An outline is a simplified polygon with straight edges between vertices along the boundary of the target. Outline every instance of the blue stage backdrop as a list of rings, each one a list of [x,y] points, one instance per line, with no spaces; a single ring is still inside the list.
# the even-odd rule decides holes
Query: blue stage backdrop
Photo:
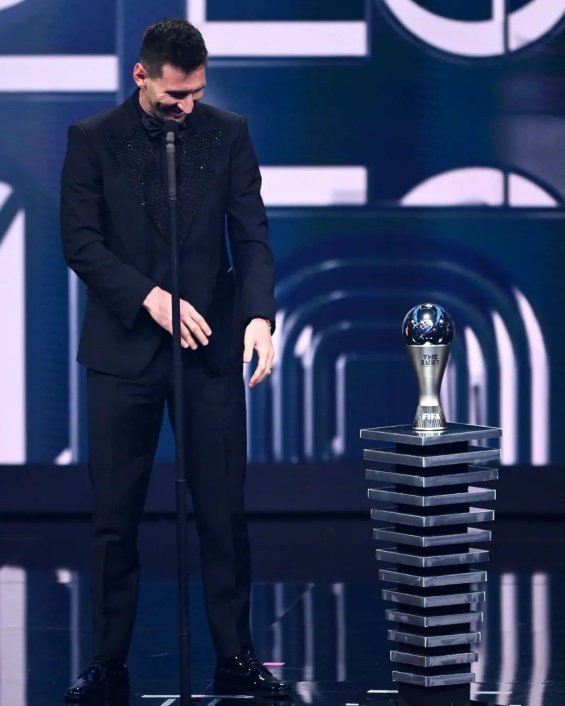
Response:
[[[143,27],[164,16],[186,16],[202,29],[211,53],[206,101],[248,116],[261,165],[278,273],[277,361],[270,382],[249,394],[250,458],[264,462],[327,461],[360,458],[359,427],[410,422],[416,406],[416,388],[399,329],[409,307],[429,299],[443,304],[455,319],[457,331],[443,392],[448,419],[503,426],[503,462],[540,464],[565,462],[562,403],[565,398],[565,288],[563,284],[565,245],[565,0],[347,0],[95,0],[0,0],[0,307],[2,326],[0,369],[0,463],[70,463],[85,460],[82,375],[74,362],[83,290],[61,260],[58,225],[59,178],[68,124],[118,103],[133,90],[131,72]],[[161,461],[172,457],[170,431],[165,429],[158,452]]]

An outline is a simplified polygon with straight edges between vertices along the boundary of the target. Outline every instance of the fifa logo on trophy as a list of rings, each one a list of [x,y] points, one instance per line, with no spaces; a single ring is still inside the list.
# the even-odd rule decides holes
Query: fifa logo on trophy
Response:
[[[439,397],[441,384],[449,356],[451,342],[454,335],[454,323],[446,310],[437,304],[425,303],[412,308],[404,318],[402,329],[408,352],[417,377],[419,389],[419,399],[413,426],[415,432],[438,432],[447,430],[447,425]]]

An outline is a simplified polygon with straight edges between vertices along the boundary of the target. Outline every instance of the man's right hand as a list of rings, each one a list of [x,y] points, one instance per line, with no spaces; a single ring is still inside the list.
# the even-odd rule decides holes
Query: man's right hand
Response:
[[[208,338],[212,332],[206,321],[196,310],[193,306],[181,298],[180,302],[181,344],[183,348],[197,349],[198,344],[208,345]],[[172,335],[172,298],[170,293],[156,286],[150,292],[144,301],[143,305],[155,322]]]

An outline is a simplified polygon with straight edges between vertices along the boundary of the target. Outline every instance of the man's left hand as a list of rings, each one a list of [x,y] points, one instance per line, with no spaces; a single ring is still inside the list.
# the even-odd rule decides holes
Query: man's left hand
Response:
[[[250,363],[255,349],[258,356],[258,364],[249,382],[249,387],[253,387],[260,383],[270,375],[274,358],[274,351],[269,324],[265,319],[259,318],[255,318],[250,321],[245,330],[244,341],[244,352],[243,359],[244,363]]]

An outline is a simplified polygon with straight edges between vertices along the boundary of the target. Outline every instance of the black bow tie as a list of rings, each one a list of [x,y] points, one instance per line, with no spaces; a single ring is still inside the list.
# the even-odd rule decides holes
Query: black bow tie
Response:
[[[148,113],[144,113],[141,118],[142,123],[151,140],[155,140],[163,137],[169,130],[169,128],[166,122]],[[183,131],[185,127],[185,122],[177,123],[175,133],[179,139],[183,139]]]

